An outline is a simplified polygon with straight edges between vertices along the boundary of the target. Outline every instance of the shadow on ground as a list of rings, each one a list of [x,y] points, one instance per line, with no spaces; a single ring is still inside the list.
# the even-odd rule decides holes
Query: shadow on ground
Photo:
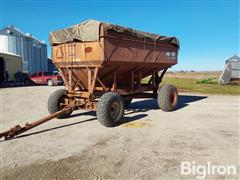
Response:
[[[158,109],[157,99],[146,99],[145,100],[134,102],[131,104],[130,104],[129,108],[125,111],[125,115],[134,114],[132,113],[141,112],[146,112],[152,109]],[[96,112],[90,111],[86,111],[88,112],[82,112],[71,115],[70,119],[71,118],[85,115],[89,115],[94,117],[86,120],[83,120],[76,122],[60,126],[43,130],[18,136],[14,138],[19,138],[26,137],[32,135],[38,134],[50,131],[68,127],[71,126],[87,122],[97,120],[96,116]],[[176,111],[185,107],[189,105],[189,103],[195,102],[207,98],[207,96],[193,96],[183,95],[179,95],[178,103],[177,106]],[[123,124],[141,119],[147,116],[147,114],[143,113],[145,114],[138,114],[130,117],[126,116],[123,119],[121,123],[122,124]]]
[[[82,123],[88,122],[91,121],[98,119],[96,118],[91,118],[89,119],[77,122],[64,125],[60,126],[59,126],[52,128],[47,129],[35,132],[22,135],[16,137],[14,138],[19,138],[26,137],[32,135],[38,134],[50,131],[59,129],[75,125]]]
[[[136,112],[145,112],[152,109],[157,109],[159,108],[156,99],[146,99],[144,100],[135,102],[131,103],[131,104],[128,109],[129,110]],[[189,103],[195,102],[207,98],[207,96],[193,96],[183,95],[179,95],[178,98],[178,103],[176,109],[177,110],[181,109],[189,105]]]

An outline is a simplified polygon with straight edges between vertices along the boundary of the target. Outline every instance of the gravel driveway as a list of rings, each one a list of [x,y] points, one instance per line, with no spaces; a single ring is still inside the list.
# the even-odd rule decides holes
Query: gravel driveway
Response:
[[[105,128],[97,121],[95,112],[77,111],[68,119],[55,119],[29,131],[12,140],[0,142],[1,148],[1,179],[51,179],[55,178],[68,179],[136,179],[167,179],[192,178],[196,176],[180,176],[180,161],[196,162],[198,164],[205,164],[209,161],[217,165],[225,164],[239,165],[239,104],[240,96],[206,95],[190,93],[180,93],[178,108],[175,112],[163,112],[157,108],[156,100],[150,99],[140,99],[134,100],[129,109],[125,111],[125,116],[121,125],[113,128]],[[1,96],[1,132],[17,124],[24,124],[48,115],[46,103],[50,93],[59,87],[37,86],[39,87],[25,87],[0,89]],[[216,174],[215,178],[222,178]]]

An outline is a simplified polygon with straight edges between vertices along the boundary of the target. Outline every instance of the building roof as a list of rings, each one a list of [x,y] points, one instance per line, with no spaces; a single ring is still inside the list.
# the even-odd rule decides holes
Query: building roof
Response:
[[[233,61],[240,61],[240,57],[239,56],[235,54],[236,55],[234,55],[230,58],[226,60],[226,62]]]
[[[0,35],[15,36],[27,38],[31,39],[37,42],[37,43],[44,44],[45,44],[44,42],[39,40],[33,36],[29,33],[25,33],[20,30],[12,25],[7,27],[6,27],[0,30]]]

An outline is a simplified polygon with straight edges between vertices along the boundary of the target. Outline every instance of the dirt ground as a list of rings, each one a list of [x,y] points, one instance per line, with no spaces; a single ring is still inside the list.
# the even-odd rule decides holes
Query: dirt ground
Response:
[[[240,96],[207,95],[190,93],[180,93],[178,108],[173,112],[163,112],[157,109],[156,99],[142,99],[134,100],[129,109],[125,111],[125,116],[121,125],[113,128],[106,128],[99,124],[94,112],[82,111],[76,111],[71,118],[62,120],[55,119],[9,141],[1,141],[1,179],[99,179],[186,179],[192,178],[196,176],[180,176],[180,161],[194,161],[198,164],[205,164],[209,161],[217,165],[239,165],[239,104]],[[46,105],[49,94],[56,89],[62,87],[48,87],[41,86],[37,87],[6,88],[0,89],[1,121],[1,131],[17,124],[22,124],[36,120],[48,114]],[[225,177],[217,175],[213,177],[220,179]],[[237,178],[232,176],[226,178]]]

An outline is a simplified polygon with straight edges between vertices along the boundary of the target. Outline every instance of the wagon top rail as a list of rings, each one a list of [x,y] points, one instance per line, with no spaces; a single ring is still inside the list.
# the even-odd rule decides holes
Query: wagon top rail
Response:
[[[150,41],[156,43],[164,42],[168,42],[178,47],[179,47],[179,42],[177,38],[175,37],[162,36],[157,34],[141,31],[126,27],[98,21],[94,20],[88,20],[81,23],[64,29],[51,32],[49,36],[49,40],[51,45],[55,45],[62,44],[75,41],[88,42],[99,41],[100,36],[108,36],[108,32],[110,31],[114,31],[118,33],[122,33],[127,35],[130,37],[138,38],[143,40],[144,41]],[[104,34],[101,34],[100,28],[104,28],[103,29]]]

